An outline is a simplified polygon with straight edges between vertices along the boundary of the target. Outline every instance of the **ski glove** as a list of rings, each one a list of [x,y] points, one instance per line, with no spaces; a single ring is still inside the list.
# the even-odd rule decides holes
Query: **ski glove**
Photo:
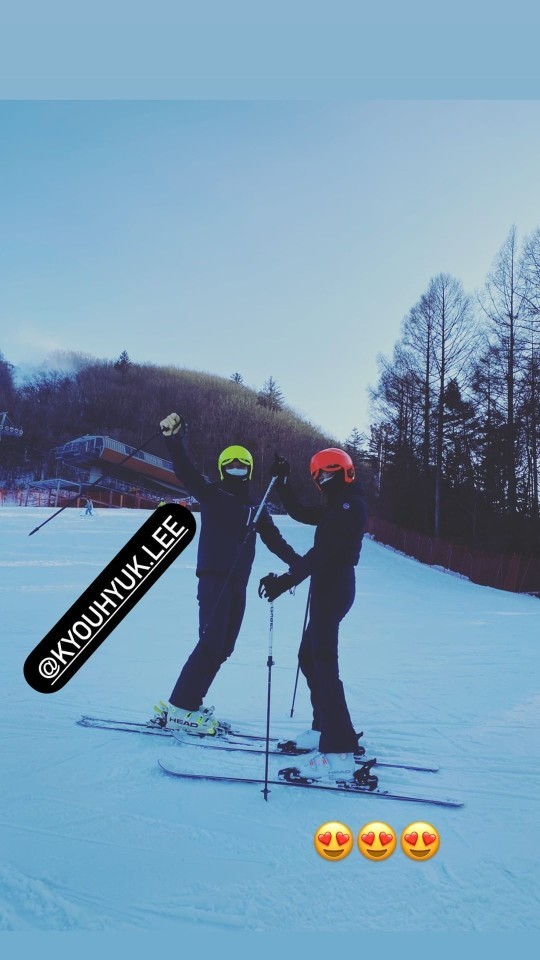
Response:
[[[169,437],[178,434],[182,426],[182,419],[177,413],[173,413],[160,422],[160,426],[163,436]]]
[[[289,573],[278,576],[274,573],[270,573],[265,577],[261,578],[259,586],[258,593],[261,598],[266,598],[269,602],[273,602],[277,598],[289,590],[295,585],[292,577]]]
[[[290,463],[286,458],[282,457],[275,453],[270,476],[275,477],[284,482],[286,481],[290,473]]]

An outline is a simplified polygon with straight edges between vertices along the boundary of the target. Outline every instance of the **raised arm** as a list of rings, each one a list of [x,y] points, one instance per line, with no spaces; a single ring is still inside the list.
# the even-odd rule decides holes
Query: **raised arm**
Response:
[[[305,506],[299,500],[290,482],[288,477],[283,480],[278,480],[277,487],[280,496],[284,507],[291,518],[303,523],[316,526],[319,522],[322,515],[323,506]]]
[[[279,456],[276,452],[272,468],[272,476],[277,478],[277,488],[283,504],[287,512],[291,518],[303,523],[311,525],[317,525],[322,515],[322,507],[314,507],[304,506],[299,500],[293,488],[290,483],[290,466],[289,462],[286,458]]]
[[[200,501],[204,499],[211,486],[209,482],[193,465],[185,449],[180,433],[182,422],[178,414],[172,414],[160,423],[168,453],[172,460],[175,473],[177,477],[184,485],[190,494]]]

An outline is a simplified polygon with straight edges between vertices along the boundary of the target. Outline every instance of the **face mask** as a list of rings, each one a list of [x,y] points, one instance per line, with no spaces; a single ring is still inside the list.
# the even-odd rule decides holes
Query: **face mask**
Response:
[[[248,468],[225,468],[225,472],[228,476],[239,477],[246,477],[248,473]]]
[[[331,480],[335,476],[334,472],[321,471],[317,480],[318,485],[321,486]]]

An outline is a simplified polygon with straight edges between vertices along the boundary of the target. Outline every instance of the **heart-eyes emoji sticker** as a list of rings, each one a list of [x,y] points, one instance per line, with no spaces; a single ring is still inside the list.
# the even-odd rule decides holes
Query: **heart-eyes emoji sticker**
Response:
[[[380,822],[371,822],[362,827],[358,835],[357,842],[360,851],[367,860],[378,861],[387,859],[391,856],[395,849],[396,845],[396,839],[395,830],[387,824]]]
[[[322,858],[331,861],[343,860],[350,853],[353,846],[352,834],[350,828],[339,822],[328,822],[319,827],[315,833],[314,838],[315,848]]]
[[[401,846],[405,854],[412,860],[422,861],[427,860],[433,857],[439,849],[440,839],[438,832],[435,827],[428,823],[419,821],[409,824],[403,831],[401,837]]]

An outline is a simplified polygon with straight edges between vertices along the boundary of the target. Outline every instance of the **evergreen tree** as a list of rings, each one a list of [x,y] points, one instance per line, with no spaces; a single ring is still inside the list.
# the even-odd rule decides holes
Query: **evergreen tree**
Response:
[[[260,405],[274,411],[279,411],[283,409],[284,405],[284,400],[283,395],[276,381],[270,376],[265,382],[262,389],[258,395],[258,401]]]
[[[364,451],[366,440],[366,438],[355,426],[344,443],[344,448],[354,460],[354,457],[359,458]]]
[[[124,350],[120,355],[114,365],[114,368],[124,376],[132,366],[132,362],[130,359],[126,350]]]

